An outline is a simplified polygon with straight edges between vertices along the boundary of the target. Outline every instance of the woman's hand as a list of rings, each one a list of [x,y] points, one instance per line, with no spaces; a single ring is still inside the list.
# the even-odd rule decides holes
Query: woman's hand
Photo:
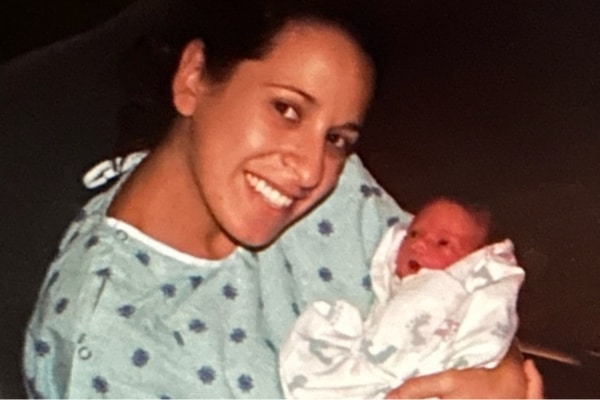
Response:
[[[523,366],[524,372],[526,376],[527,384],[526,398],[531,399],[542,399],[544,396],[543,383],[543,379],[540,373],[531,359],[529,359],[524,361]]]
[[[401,386],[388,393],[385,399],[406,398],[481,398],[543,398],[543,384],[541,376],[531,360],[522,361],[522,355],[516,346],[512,346],[511,350],[497,367],[493,369],[478,368],[461,370],[451,370],[425,376],[413,378],[407,381]]]

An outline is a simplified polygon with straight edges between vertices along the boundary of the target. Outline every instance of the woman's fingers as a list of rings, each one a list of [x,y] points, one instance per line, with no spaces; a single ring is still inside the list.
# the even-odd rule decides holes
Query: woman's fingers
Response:
[[[440,398],[484,398],[490,395],[495,396],[491,391],[487,370],[483,369],[470,369],[466,370],[453,370],[409,379],[401,386],[393,390],[387,394],[386,399],[431,398],[435,397]]]
[[[527,386],[526,397],[529,399],[541,399],[544,397],[543,390],[543,381],[542,377],[534,363],[532,359],[528,359],[523,362],[523,367],[527,382]]]
[[[434,374],[409,379],[401,386],[387,393],[386,399],[429,398],[437,397],[441,399],[448,398],[522,398],[539,399],[543,398],[543,380],[533,361],[528,359],[519,365],[504,363],[502,368],[488,369],[483,368],[459,370],[451,370]]]

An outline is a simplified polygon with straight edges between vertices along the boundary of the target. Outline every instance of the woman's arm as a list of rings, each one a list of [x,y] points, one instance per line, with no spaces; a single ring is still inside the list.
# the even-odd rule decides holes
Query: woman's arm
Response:
[[[479,368],[475,369],[452,370],[410,379],[398,388],[391,391],[386,397],[387,399],[406,398],[428,398],[432,397],[447,398],[543,398],[543,384],[541,376],[531,360],[524,360],[515,341],[510,350],[499,365],[492,369]]]

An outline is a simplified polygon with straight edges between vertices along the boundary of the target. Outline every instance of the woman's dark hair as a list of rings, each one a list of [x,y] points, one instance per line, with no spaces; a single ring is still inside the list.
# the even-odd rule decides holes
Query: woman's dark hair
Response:
[[[171,102],[170,81],[175,70],[183,47],[193,38],[201,38],[204,44],[205,62],[205,71],[208,77],[217,83],[226,81],[241,61],[261,58],[271,49],[273,38],[291,21],[323,24],[339,28],[348,33],[370,59],[377,71],[380,61],[382,40],[376,37],[378,30],[369,16],[371,12],[370,0],[170,0],[170,8],[164,18],[164,23],[142,38],[123,55],[119,70],[120,80],[132,100],[119,111],[120,136],[117,145],[117,153],[124,153],[145,148],[152,148],[160,141],[176,114]]]

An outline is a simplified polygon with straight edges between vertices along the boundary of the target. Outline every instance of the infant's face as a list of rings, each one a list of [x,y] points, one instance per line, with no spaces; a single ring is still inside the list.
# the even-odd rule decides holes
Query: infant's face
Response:
[[[420,268],[439,269],[444,269],[461,258],[478,248],[483,241],[485,234],[484,230],[467,211],[457,204],[444,200],[440,200],[429,205],[416,215],[408,229],[407,234],[399,249],[396,260],[396,273],[400,278],[417,272]]]

